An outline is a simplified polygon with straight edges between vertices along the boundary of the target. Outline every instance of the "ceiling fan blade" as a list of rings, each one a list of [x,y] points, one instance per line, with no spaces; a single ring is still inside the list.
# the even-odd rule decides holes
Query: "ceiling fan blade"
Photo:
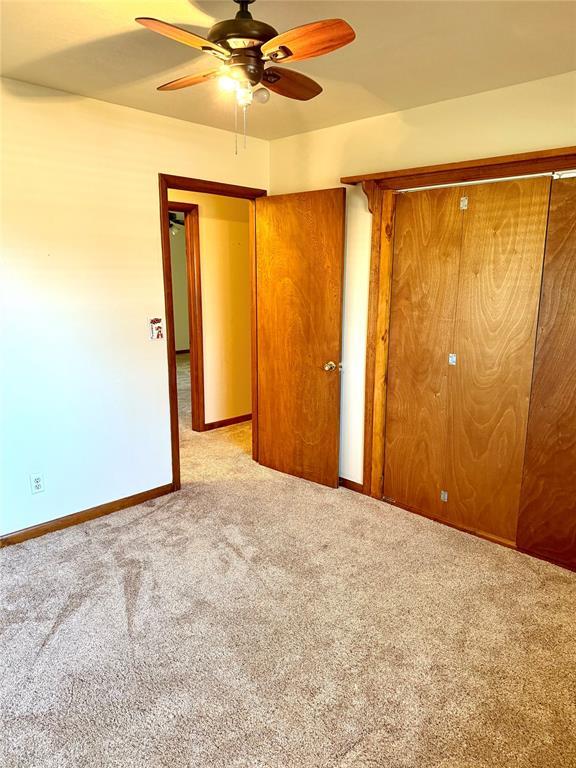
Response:
[[[211,53],[216,53],[225,58],[229,57],[230,53],[227,49],[204,38],[188,31],[162,21],[153,18],[143,17],[139,17],[134,20],[149,29],[176,41],[200,50]]]
[[[326,54],[350,43],[355,39],[355,32],[348,23],[340,19],[328,19],[297,27],[281,34],[266,42],[261,48],[262,54],[274,61],[286,61],[293,62]]]
[[[195,85],[214,78],[220,74],[220,70],[213,70],[201,74],[182,77],[164,84],[158,87],[157,90],[162,91],[169,91],[182,89],[190,86]]]
[[[275,67],[270,67],[265,70],[262,82],[268,89],[280,95],[293,99],[305,101],[309,100],[320,94],[323,89],[319,84],[310,78],[298,72],[292,70]]]

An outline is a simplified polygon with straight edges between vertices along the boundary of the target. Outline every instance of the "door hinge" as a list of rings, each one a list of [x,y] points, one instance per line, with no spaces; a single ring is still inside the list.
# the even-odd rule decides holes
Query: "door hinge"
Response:
[[[441,490],[440,493],[440,498],[441,502],[447,502],[448,500],[448,491],[444,490]]]
[[[457,357],[456,353],[449,353],[448,358],[448,364],[452,366],[456,366],[457,361]]]
[[[468,196],[464,196],[460,198],[460,210],[467,210],[468,206]]]

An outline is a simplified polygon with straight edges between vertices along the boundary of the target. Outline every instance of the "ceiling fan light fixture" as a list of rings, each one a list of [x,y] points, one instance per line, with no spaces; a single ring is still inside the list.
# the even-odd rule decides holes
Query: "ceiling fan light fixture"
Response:
[[[267,88],[263,87],[259,87],[253,91],[253,100],[258,103],[263,104],[267,103],[270,98],[270,92]]]
[[[239,81],[236,88],[236,100],[239,107],[245,108],[251,105],[253,100],[253,90],[251,84],[247,81]]]
[[[238,80],[233,76],[231,71],[227,67],[223,67],[218,77],[218,82],[219,88],[223,91],[228,93],[236,91],[238,84]]]

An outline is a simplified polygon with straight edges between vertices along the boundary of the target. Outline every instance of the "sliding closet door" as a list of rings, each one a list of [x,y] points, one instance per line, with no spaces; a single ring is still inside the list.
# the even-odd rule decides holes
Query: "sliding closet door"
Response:
[[[576,568],[576,179],[553,181],[535,364],[517,539],[519,548]]]
[[[456,365],[450,367],[448,440],[446,486],[448,494],[444,518],[453,524],[509,542],[515,541],[533,363],[534,348],[549,198],[550,178],[537,178],[472,186],[460,190],[467,198],[467,208],[463,212],[463,231],[455,328],[451,351],[457,354]]]
[[[440,515],[441,511],[440,492],[444,485],[447,413],[447,362],[454,320],[458,279],[458,265],[462,228],[462,219],[459,205],[460,190],[453,188],[398,194],[396,209],[391,309],[385,453],[384,498],[423,513]]]

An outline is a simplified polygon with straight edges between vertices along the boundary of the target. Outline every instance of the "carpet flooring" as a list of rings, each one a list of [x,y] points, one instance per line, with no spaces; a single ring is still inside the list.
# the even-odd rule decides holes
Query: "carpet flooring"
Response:
[[[0,551],[4,615],[1,634],[3,767],[10,768],[569,768],[576,765],[576,574],[448,528],[343,489],[330,490],[262,468],[249,459],[249,423],[199,435],[188,429],[189,405],[182,404],[183,489],[178,493]],[[186,385],[184,363],[180,363],[182,387]]]

